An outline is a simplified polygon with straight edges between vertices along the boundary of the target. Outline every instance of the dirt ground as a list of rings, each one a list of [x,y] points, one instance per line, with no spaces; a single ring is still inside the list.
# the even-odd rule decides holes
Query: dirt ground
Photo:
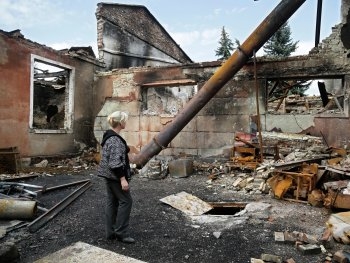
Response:
[[[103,179],[96,177],[94,168],[74,173],[65,172],[47,175],[43,174],[35,178],[21,181],[29,184],[44,185],[49,187],[87,179],[91,180],[92,186],[72,203],[36,232],[30,233],[26,227],[9,232],[0,242],[12,241],[17,245],[23,263],[32,262],[79,241],[83,242],[143,261],[157,263],[191,262],[196,263],[217,262],[250,263],[252,258],[260,258],[262,253],[280,256],[285,260],[292,258],[298,263],[315,263],[324,262],[327,254],[306,255],[297,249],[293,243],[283,243],[275,241],[274,231],[297,231],[321,237],[325,229],[325,224],[331,212],[325,208],[317,208],[304,204],[273,199],[269,194],[242,194],[233,191],[227,186],[230,182],[230,175],[222,176],[209,185],[207,176],[203,174],[194,174],[185,178],[174,178],[170,176],[158,180],[150,179],[139,174],[134,176],[131,183],[131,189],[134,201],[131,217],[131,234],[136,240],[136,244],[126,244],[116,241],[106,241],[104,234],[104,218],[105,188]],[[184,191],[208,202],[245,202],[249,204],[257,204],[250,209],[241,210],[237,215],[206,215],[194,217],[188,216],[181,211],[161,202],[160,199]],[[68,187],[43,194],[39,199],[39,205],[50,209],[78,187]],[[330,254],[342,247],[337,242],[329,242],[326,246]]]

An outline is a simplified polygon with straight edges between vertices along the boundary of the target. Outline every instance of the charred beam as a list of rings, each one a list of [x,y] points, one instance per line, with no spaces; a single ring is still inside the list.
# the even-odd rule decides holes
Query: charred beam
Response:
[[[66,77],[68,76],[68,72],[66,70],[62,70],[64,71],[54,72],[40,73],[36,73],[34,74],[34,78],[47,78],[60,77],[64,76],[62,77]]]

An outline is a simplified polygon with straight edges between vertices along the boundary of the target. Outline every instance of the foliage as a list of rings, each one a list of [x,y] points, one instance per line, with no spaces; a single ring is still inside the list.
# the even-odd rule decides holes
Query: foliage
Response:
[[[291,30],[287,21],[286,23],[282,25],[266,43],[263,48],[264,51],[267,57],[278,58],[284,58],[290,56],[294,52],[295,52],[298,46],[298,41],[294,42],[291,36]],[[311,81],[298,81],[296,86],[296,84],[291,85],[288,94],[297,94],[303,96],[311,84]],[[276,91],[273,95],[277,97],[283,96],[282,95],[281,89],[276,89]]]
[[[277,30],[273,36],[267,41],[263,48],[264,51],[268,57],[287,57],[291,55],[296,50],[298,46],[297,45],[299,41],[293,42],[292,38],[291,37],[291,30],[289,25],[287,21],[286,23],[281,26],[279,30]]]
[[[221,37],[219,43],[219,47],[216,49],[215,54],[218,58],[218,60],[224,60],[228,59],[231,55],[231,52],[235,49],[234,45],[232,41],[229,37],[228,33],[226,32],[224,27],[223,26],[221,33]]]

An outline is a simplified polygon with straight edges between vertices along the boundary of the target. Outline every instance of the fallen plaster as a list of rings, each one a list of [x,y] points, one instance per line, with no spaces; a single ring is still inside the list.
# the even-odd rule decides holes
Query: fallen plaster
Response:
[[[223,230],[232,228],[232,227],[246,223],[250,218],[263,219],[268,218],[270,209],[272,206],[271,204],[263,202],[252,202],[247,204],[243,210],[233,215],[205,215],[205,214],[197,216],[190,216],[191,220],[196,224],[210,224],[212,226],[217,230],[223,231]],[[192,226],[197,227],[197,225]]]
[[[199,228],[202,225],[209,225],[216,229],[218,231],[223,231],[223,230],[232,228],[232,227],[246,223],[249,218],[249,217],[245,216],[237,217],[234,215],[202,215],[198,216],[190,216],[190,220],[191,219],[193,223],[191,226],[195,228]]]
[[[160,199],[160,201],[169,205],[179,210],[180,210],[186,214],[191,216],[200,215],[205,213],[209,211],[213,208],[211,205],[192,195],[185,192],[179,192],[181,193],[171,195]]]
[[[93,263],[97,262],[110,263],[145,263],[145,262],[110,251],[93,246],[86,243],[81,242],[77,242],[72,245],[62,249],[34,262],[35,263],[52,263],[63,262],[86,263]]]
[[[183,212],[188,215],[191,220],[193,224],[191,226],[198,229],[202,225],[210,225],[216,229],[221,231],[239,225],[246,223],[249,218],[263,219],[267,219],[269,215],[270,209],[272,206],[271,204],[264,202],[252,202],[247,204],[243,210],[233,215],[212,215],[204,214],[210,211],[213,207],[209,204],[202,200],[196,197],[185,192],[180,192],[180,193],[171,195],[164,198],[160,199],[160,201],[169,205]]]

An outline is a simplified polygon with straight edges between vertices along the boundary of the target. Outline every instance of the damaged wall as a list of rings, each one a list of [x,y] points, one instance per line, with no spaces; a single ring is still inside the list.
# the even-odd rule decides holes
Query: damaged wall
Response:
[[[350,70],[347,46],[342,41],[348,19],[342,19],[346,22],[332,28],[332,34],[310,52],[309,56],[302,56],[279,59],[258,58],[256,64],[257,82],[254,78],[254,63],[250,61],[218,92],[175,138],[160,154],[169,155],[184,153],[204,156],[221,155],[226,155],[233,144],[234,133],[238,131],[250,132],[257,127],[256,118],[257,111],[255,93],[257,87],[259,91],[259,106],[263,131],[277,130],[287,133],[305,133],[316,136],[322,136],[330,146],[341,147],[349,147],[347,131],[349,127],[349,78]],[[152,88],[160,83],[166,86],[166,82],[171,83],[175,81],[194,81],[198,89],[205,83],[219,66],[219,62],[176,66],[160,68],[142,68],[115,71],[98,75],[97,88],[103,90],[107,82],[112,95],[101,108],[95,121],[95,136],[100,141],[103,131],[108,127],[105,120],[107,115],[114,110],[123,110],[128,111],[131,117],[124,134],[129,143],[138,150],[154,138],[158,131],[173,119],[176,113],[162,115],[165,111],[164,106],[157,114],[150,116],[144,108],[146,98],[142,96],[144,88]],[[267,85],[269,81],[283,80],[296,79],[318,80],[337,79],[342,87],[335,87],[342,92],[342,107],[340,112],[322,109],[319,113],[306,113],[292,112],[288,114],[270,114],[267,110]],[[161,101],[165,98],[159,94],[152,99]],[[334,86],[326,92],[336,90]],[[181,84],[172,86],[178,88]]]
[[[79,150],[78,143],[84,143],[88,145],[94,145],[93,130],[93,109],[94,99],[92,95],[95,69],[101,68],[102,64],[97,62],[94,57],[82,56],[75,52],[71,53],[67,50],[58,51],[31,41],[26,38],[17,30],[12,32],[0,31],[0,103],[1,107],[0,130],[0,148],[18,147],[21,156],[44,156],[75,153]],[[61,71],[61,73],[50,73],[51,78],[44,79],[43,75],[53,66]],[[42,61],[48,70],[37,68]],[[65,76],[60,84],[57,80],[57,75]],[[60,122],[56,120],[63,117]]]
[[[211,63],[195,64],[188,66],[175,66],[159,68],[138,68],[119,70],[98,74],[96,90],[107,90],[112,96],[100,105],[101,109],[95,121],[95,136],[99,142],[103,133],[108,127],[105,116],[116,110],[122,110],[129,113],[129,120],[126,128],[122,132],[129,144],[139,150],[151,140],[161,130],[171,121],[182,108],[182,104],[173,104],[173,112],[167,111],[167,104],[160,103],[161,107],[149,110],[148,105],[154,106],[155,101],[165,99],[164,94],[155,91],[166,88],[173,91],[186,90],[183,94],[188,95],[187,100],[191,98],[191,87],[193,87],[192,92],[196,92],[220,65],[220,61]],[[193,118],[160,155],[175,155],[182,154],[208,156],[219,155],[229,155],[233,142],[234,132],[244,130],[249,126],[250,113],[255,111],[255,100],[249,87],[253,84],[248,81],[238,87],[235,82],[230,82]],[[151,89],[153,94],[159,94],[150,98],[141,95]],[[152,100],[150,104],[146,104],[148,99]]]
[[[343,28],[347,28],[348,18],[342,18],[343,23],[333,26],[331,35],[324,39],[318,46],[311,50],[308,56],[291,57],[281,60],[274,60],[270,61],[264,58],[260,58],[257,64],[257,74],[259,79],[272,80],[281,79],[322,79],[326,85],[328,92],[334,94],[333,96],[340,105],[334,105],[327,110],[320,110],[316,112],[305,111],[301,113],[294,112],[290,114],[270,114],[265,111],[261,118],[264,130],[269,131],[275,129],[283,132],[298,133],[306,133],[316,136],[324,137],[329,146],[349,148],[350,142],[346,131],[350,128],[349,118],[350,70],[349,50],[344,42],[348,34]],[[250,79],[254,71],[252,63],[248,63],[239,74],[244,77]],[[345,8],[349,13],[349,4],[344,1],[342,3],[343,16]],[[262,101],[263,106],[266,102]]]
[[[192,61],[176,43],[162,26],[153,16],[146,7],[139,5],[129,5],[105,3],[99,3],[96,13],[97,20],[98,42],[99,56],[104,62],[108,70],[116,68],[124,68],[142,66],[163,66],[181,63],[191,63]],[[137,17],[138,22],[134,23],[135,17]]]

